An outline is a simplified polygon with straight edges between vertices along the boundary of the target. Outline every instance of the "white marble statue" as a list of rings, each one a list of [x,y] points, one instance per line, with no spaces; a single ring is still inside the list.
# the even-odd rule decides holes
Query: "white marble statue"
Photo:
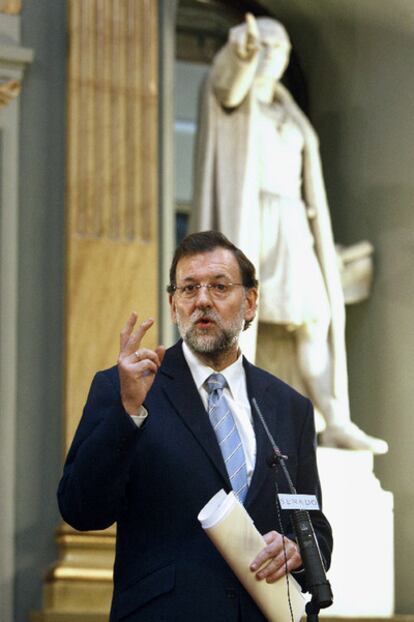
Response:
[[[247,13],[245,23],[230,29],[228,42],[215,57],[202,99],[196,165],[193,230],[219,229],[247,254],[259,268],[260,284],[259,321],[280,331],[281,325],[294,336],[294,358],[306,390],[327,424],[321,436],[321,444],[352,449],[368,449],[376,453],[385,453],[388,449],[385,441],[367,435],[350,420],[345,344],[345,319],[344,300],[321,168],[317,136],[309,122],[280,80],[288,63],[291,45],[287,34],[281,23],[269,18],[256,18]],[[257,336],[257,324],[245,332],[244,353],[254,359]],[[270,357],[277,347],[276,341],[266,338],[264,346]]]

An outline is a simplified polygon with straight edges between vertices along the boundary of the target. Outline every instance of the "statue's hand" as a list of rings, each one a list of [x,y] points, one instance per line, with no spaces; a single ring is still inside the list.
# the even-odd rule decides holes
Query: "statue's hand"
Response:
[[[230,31],[229,40],[239,58],[243,60],[251,60],[259,50],[260,46],[260,34],[257,22],[253,14],[247,12],[244,23],[232,28]]]

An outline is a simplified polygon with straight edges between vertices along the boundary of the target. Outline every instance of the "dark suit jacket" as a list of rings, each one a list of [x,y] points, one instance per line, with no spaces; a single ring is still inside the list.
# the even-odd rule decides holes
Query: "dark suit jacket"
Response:
[[[104,529],[117,521],[117,536],[111,621],[138,622],[229,622],[240,620],[263,622],[264,618],[203,531],[197,519],[198,512],[219,489],[232,490],[216,438],[184,357],[180,342],[169,349],[145,402],[149,417],[140,429],[123,409],[120,397],[117,367],[97,373],[93,381],[83,415],[68,455],[57,495],[63,519],[78,530]],[[298,493],[321,494],[316,465],[313,410],[310,401],[276,378],[244,360],[249,398],[256,398],[269,428],[282,452],[288,456],[288,470]],[[272,451],[261,424],[252,408],[257,445],[256,467],[244,505],[261,533],[280,529],[275,506],[274,471],[266,465]],[[329,564],[332,542],[330,526],[322,513],[312,512],[312,519],[324,561]],[[284,532],[293,539],[289,517],[282,511]],[[280,492],[288,492],[283,474],[277,473]]]

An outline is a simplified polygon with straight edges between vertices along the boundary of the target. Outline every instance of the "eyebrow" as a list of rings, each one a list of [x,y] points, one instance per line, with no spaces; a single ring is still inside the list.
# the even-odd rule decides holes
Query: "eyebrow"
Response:
[[[209,280],[216,280],[221,278],[225,278],[229,279],[230,278],[229,275],[222,273],[220,273],[213,276],[208,277]],[[191,276],[189,276],[182,279],[185,282],[192,282],[199,281],[199,279],[197,279]]]

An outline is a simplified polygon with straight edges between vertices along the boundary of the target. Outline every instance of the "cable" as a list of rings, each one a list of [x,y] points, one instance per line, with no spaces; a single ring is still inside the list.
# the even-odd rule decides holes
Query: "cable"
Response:
[[[293,612],[290,593],[290,586],[287,559],[286,545],[285,543],[286,537],[285,535],[282,521],[280,504],[278,494],[278,487],[277,482],[275,477],[275,502],[277,517],[282,538],[282,544],[284,556],[285,573],[285,577],[287,589],[287,595],[289,607],[290,612],[291,622],[294,622]]]

